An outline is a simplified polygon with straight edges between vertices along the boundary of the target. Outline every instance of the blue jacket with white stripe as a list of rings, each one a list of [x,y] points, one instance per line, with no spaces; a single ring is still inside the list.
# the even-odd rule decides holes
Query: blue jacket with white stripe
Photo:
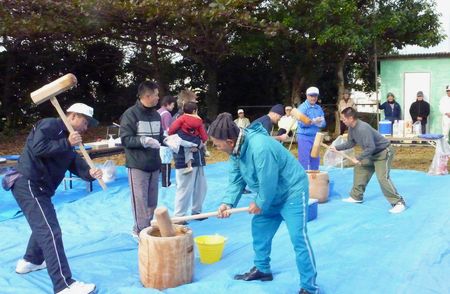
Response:
[[[17,167],[18,172],[39,186],[41,192],[40,196],[44,195],[49,197],[54,195],[56,189],[63,179],[67,170],[68,170],[85,180],[90,181],[94,180],[89,173],[89,166],[74,150],[67,139],[69,134],[67,129],[61,119],[51,118],[46,118],[38,122],[33,128],[27,138],[25,147],[20,157]]]

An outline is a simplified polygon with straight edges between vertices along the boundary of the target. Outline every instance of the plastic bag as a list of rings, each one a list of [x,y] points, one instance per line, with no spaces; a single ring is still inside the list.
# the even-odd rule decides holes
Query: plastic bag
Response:
[[[343,166],[350,162],[345,158],[341,155],[339,153],[328,150],[324,153],[323,160],[323,165],[329,167],[334,167]],[[336,146],[341,144],[347,141],[347,136],[345,135],[340,135],[332,142],[331,146]],[[341,151],[342,152],[351,157],[355,157],[354,147],[349,149]]]
[[[182,139],[176,134],[168,136],[164,140],[164,142],[172,151],[173,152],[178,154]]]
[[[429,168],[428,174],[433,175],[444,175],[448,174],[448,169],[447,167],[448,161],[450,157],[450,146],[443,137],[437,141],[436,142],[436,150],[431,164]]]
[[[171,149],[167,147],[163,146],[161,146],[159,150],[161,161],[162,164],[170,164],[173,158],[173,153]]]
[[[415,136],[418,136],[422,134],[422,128],[421,123],[420,121],[416,121],[413,125],[413,132]]]
[[[102,178],[105,183],[108,183],[114,181],[116,177],[116,167],[115,162],[111,160],[108,160],[100,167],[103,173],[103,174]]]

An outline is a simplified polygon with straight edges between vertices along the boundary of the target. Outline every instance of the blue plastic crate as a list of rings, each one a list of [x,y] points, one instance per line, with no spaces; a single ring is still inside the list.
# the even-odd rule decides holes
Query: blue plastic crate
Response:
[[[311,221],[317,218],[318,212],[318,200],[316,199],[311,199],[310,197],[308,205],[308,221]]]

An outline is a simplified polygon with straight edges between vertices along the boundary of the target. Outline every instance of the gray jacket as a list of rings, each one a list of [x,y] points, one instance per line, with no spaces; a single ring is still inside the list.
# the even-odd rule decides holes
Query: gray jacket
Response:
[[[389,140],[382,136],[378,131],[374,129],[368,124],[358,119],[354,128],[349,127],[348,141],[342,144],[335,146],[336,150],[343,150],[352,148],[356,145],[360,145],[363,149],[363,153],[356,157],[359,160],[365,159],[382,151],[387,148],[390,144]]]
[[[143,106],[141,102],[137,100],[136,104],[125,111],[121,118],[120,129],[121,139],[122,145],[125,147],[126,163],[127,168],[134,168],[149,172],[159,170],[161,165],[161,161],[159,153],[159,149],[145,148],[144,147],[141,142],[141,137],[151,137],[162,143],[163,137],[163,131],[161,123],[161,118],[155,107],[149,108]]]

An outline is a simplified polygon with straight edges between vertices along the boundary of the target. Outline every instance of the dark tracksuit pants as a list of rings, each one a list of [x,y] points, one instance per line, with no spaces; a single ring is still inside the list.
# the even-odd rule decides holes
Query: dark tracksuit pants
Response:
[[[51,198],[43,194],[40,187],[29,180],[22,176],[18,178],[12,188],[12,192],[18,204],[26,218],[30,226],[32,233],[29,240],[24,259],[34,264],[41,264],[45,259],[47,267],[47,270],[53,284],[54,292],[58,292],[64,289],[74,282],[64,250],[61,230]]]
[[[171,180],[170,182],[171,172],[171,165],[170,163],[168,164],[161,164],[162,185],[162,187],[167,187],[171,186]]]

